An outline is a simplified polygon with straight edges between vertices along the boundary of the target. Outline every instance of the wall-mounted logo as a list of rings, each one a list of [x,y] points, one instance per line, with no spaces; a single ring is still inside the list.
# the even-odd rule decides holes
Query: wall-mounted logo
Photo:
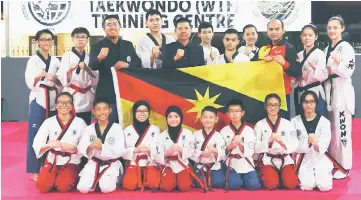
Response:
[[[29,1],[28,3],[27,1],[28,9],[34,19],[41,24],[47,26],[52,26],[57,24],[64,20],[67,16],[70,10],[71,2],[72,1]],[[25,9],[23,4],[23,13]]]
[[[253,12],[255,16],[261,19],[267,24],[269,20],[275,19],[279,19],[283,21],[285,25],[289,25],[291,23],[297,18],[299,9],[298,3],[295,2],[297,1],[257,1],[253,3]]]

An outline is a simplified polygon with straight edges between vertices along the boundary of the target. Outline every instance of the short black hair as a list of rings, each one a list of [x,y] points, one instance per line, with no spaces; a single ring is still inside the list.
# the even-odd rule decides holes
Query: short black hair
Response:
[[[105,21],[109,19],[113,19],[112,18],[117,20],[120,26],[121,24],[120,23],[119,16],[117,15],[106,15],[106,16],[103,21],[102,24],[103,29],[105,26]]]
[[[210,22],[203,22],[199,25],[198,29],[198,33],[201,33],[201,29],[205,29],[210,28],[212,29],[212,33],[214,31],[213,26]]]
[[[253,27],[254,28],[256,32],[258,32],[256,27],[254,27],[256,26],[252,24],[248,24],[243,28],[242,32],[243,30],[243,34],[244,34],[246,29],[248,28],[252,28]]]
[[[240,39],[239,33],[236,29],[230,28],[231,29],[227,29],[225,32],[225,35],[230,34],[236,34],[238,39]]]
[[[279,97],[280,96],[275,93],[270,93],[272,94],[269,94],[266,96],[264,104],[266,104],[269,99],[274,98],[278,100],[281,105],[281,98]]]
[[[73,105],[74,101],[74,99],[72,95],[68,92],[62,92],[58,94],[55,99],[55,103],[59,102],[58,101],[58,98],[62,96],[66,96],[70,98]]]
[[[201,114],[202,114],[206,111],[213,112],[217,117],[217,109],[215,107],[211,106],[206,106],[202,109]]]
[[[89,32],[86,28],[82,27],[78,27],[74,29],[71,34],[71,37],[73,37],[77,34],[86,34],[88,38],[90,37],[90,33]]]
[[[111,107],[110,104],[110,102],[106,99],[98,98],[100,99],[95,99],[93,103],[93,108],[98,104],[103,103],[107,104],[110,108]]]
[[[230,106],[238,106],[236,105],[240,106],[243,111],[245,110],[244,105],[241,99],[233,99],[229,101],[227,105],[227,110],[228,110]]]
[[[278,20],[281,24],[282,29],[284,29],[284,22],[280,19],[276,19],[278,18],[270,20],[267,24],[267,29],[269,24],[272,20]]]
[[[160,16],[161,19],[162,17],[162,16],[160,12],[157,10],[151,9],[147,11],[146,16],[146,22],[150,16],[156,15]]]
[[[174,27],[177,28],[178,24],[181,23],[185,22],[189,23],[190,27],[191,25],[191,21],[189,19],[182,17],[178,18],[174,23]]]
[[[54,34],[48,29],[43,29],[39,31],[38,31],[35,36],[35,40],[39,40],[41,35],[44,34],[50,34],[53,40],[54,38]]]
[[[340,23],[342,28],[343,26],[344,28],[345,24],[344,20],[341,15],[337,15],[332,17],[327,21],[330,22],[332,20],[338,20]]]
[[[312,29],[316,37],[317,35],[318,37],[318,33],[317,26],[311,23],[306,25],[301,29],[301,35],[303,31],[307,28],[308,28]]]

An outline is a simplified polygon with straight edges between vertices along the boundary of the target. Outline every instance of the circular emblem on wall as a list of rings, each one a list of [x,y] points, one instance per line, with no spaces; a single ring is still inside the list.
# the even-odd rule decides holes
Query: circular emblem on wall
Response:
[[[283,21],[285,25],[289,25],[291,23],[297,18],[299,9],[299,4],[295,1],[256,1],[252,3],[253,11],[254,15],[258,18],[266,23],[273,19],[279,19]]]
[[[36,21],[43,25],[48,26],[56,25],[65,19],[70,11],[71,1],[29,1],[28,3],[28,7],[31,14]]]

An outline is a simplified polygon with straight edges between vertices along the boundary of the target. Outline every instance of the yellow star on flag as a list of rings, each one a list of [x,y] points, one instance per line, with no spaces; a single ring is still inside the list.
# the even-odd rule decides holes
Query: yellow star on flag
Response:
[[[196,112],[197,112],[196,122],[201,116],[201,113],[203,108],[207,106],[212,106],[218,109],[224,107],[224,106],[214,103],[220,95],[222,93],[220,93],[216,95],[211,98],[209,96],[209,87],[208,87],[203,97],[195,88],[195,90],[197,98],[197,100],[186,99],[195,105],[194,106],[192,109],[191,109],[187,111],[187,113]]]

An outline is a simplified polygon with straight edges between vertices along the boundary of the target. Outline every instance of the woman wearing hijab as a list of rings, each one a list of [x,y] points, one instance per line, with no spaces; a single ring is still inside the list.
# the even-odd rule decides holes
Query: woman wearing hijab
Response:
[[[161,134],[160,141],[160,153],[157,159],[158,162],[163,165],[161,173],[160,189],[166,191],[173,191],[177,186],[180,191],[185,192],[190,190],[192,186],[192,177],[196,177],[191,168],[188,160],[194,152],[194,145],[195,139],[193,134],[189,129],[182,128],[183,116],[182,112],[179,107],[175,106],[171,106],[166,109],[167,129]]]
[[[158,153],[156,146],[160,131],[158,127],[151,125],[149,121],[150,111],[150,105],[145,101],[142,100],[135,103],[132,108],[133,116],[133,124],[128,126],[124,131],[126,151],[123,157],[125,160],[129,160],[126,169],[123,182],[123,187],[128,190],[135,190],[139,188],[142,190],[146,187],[151,189],[154,193],[159,186],[160,178],[160,173],[156,163],[154,160]]]

